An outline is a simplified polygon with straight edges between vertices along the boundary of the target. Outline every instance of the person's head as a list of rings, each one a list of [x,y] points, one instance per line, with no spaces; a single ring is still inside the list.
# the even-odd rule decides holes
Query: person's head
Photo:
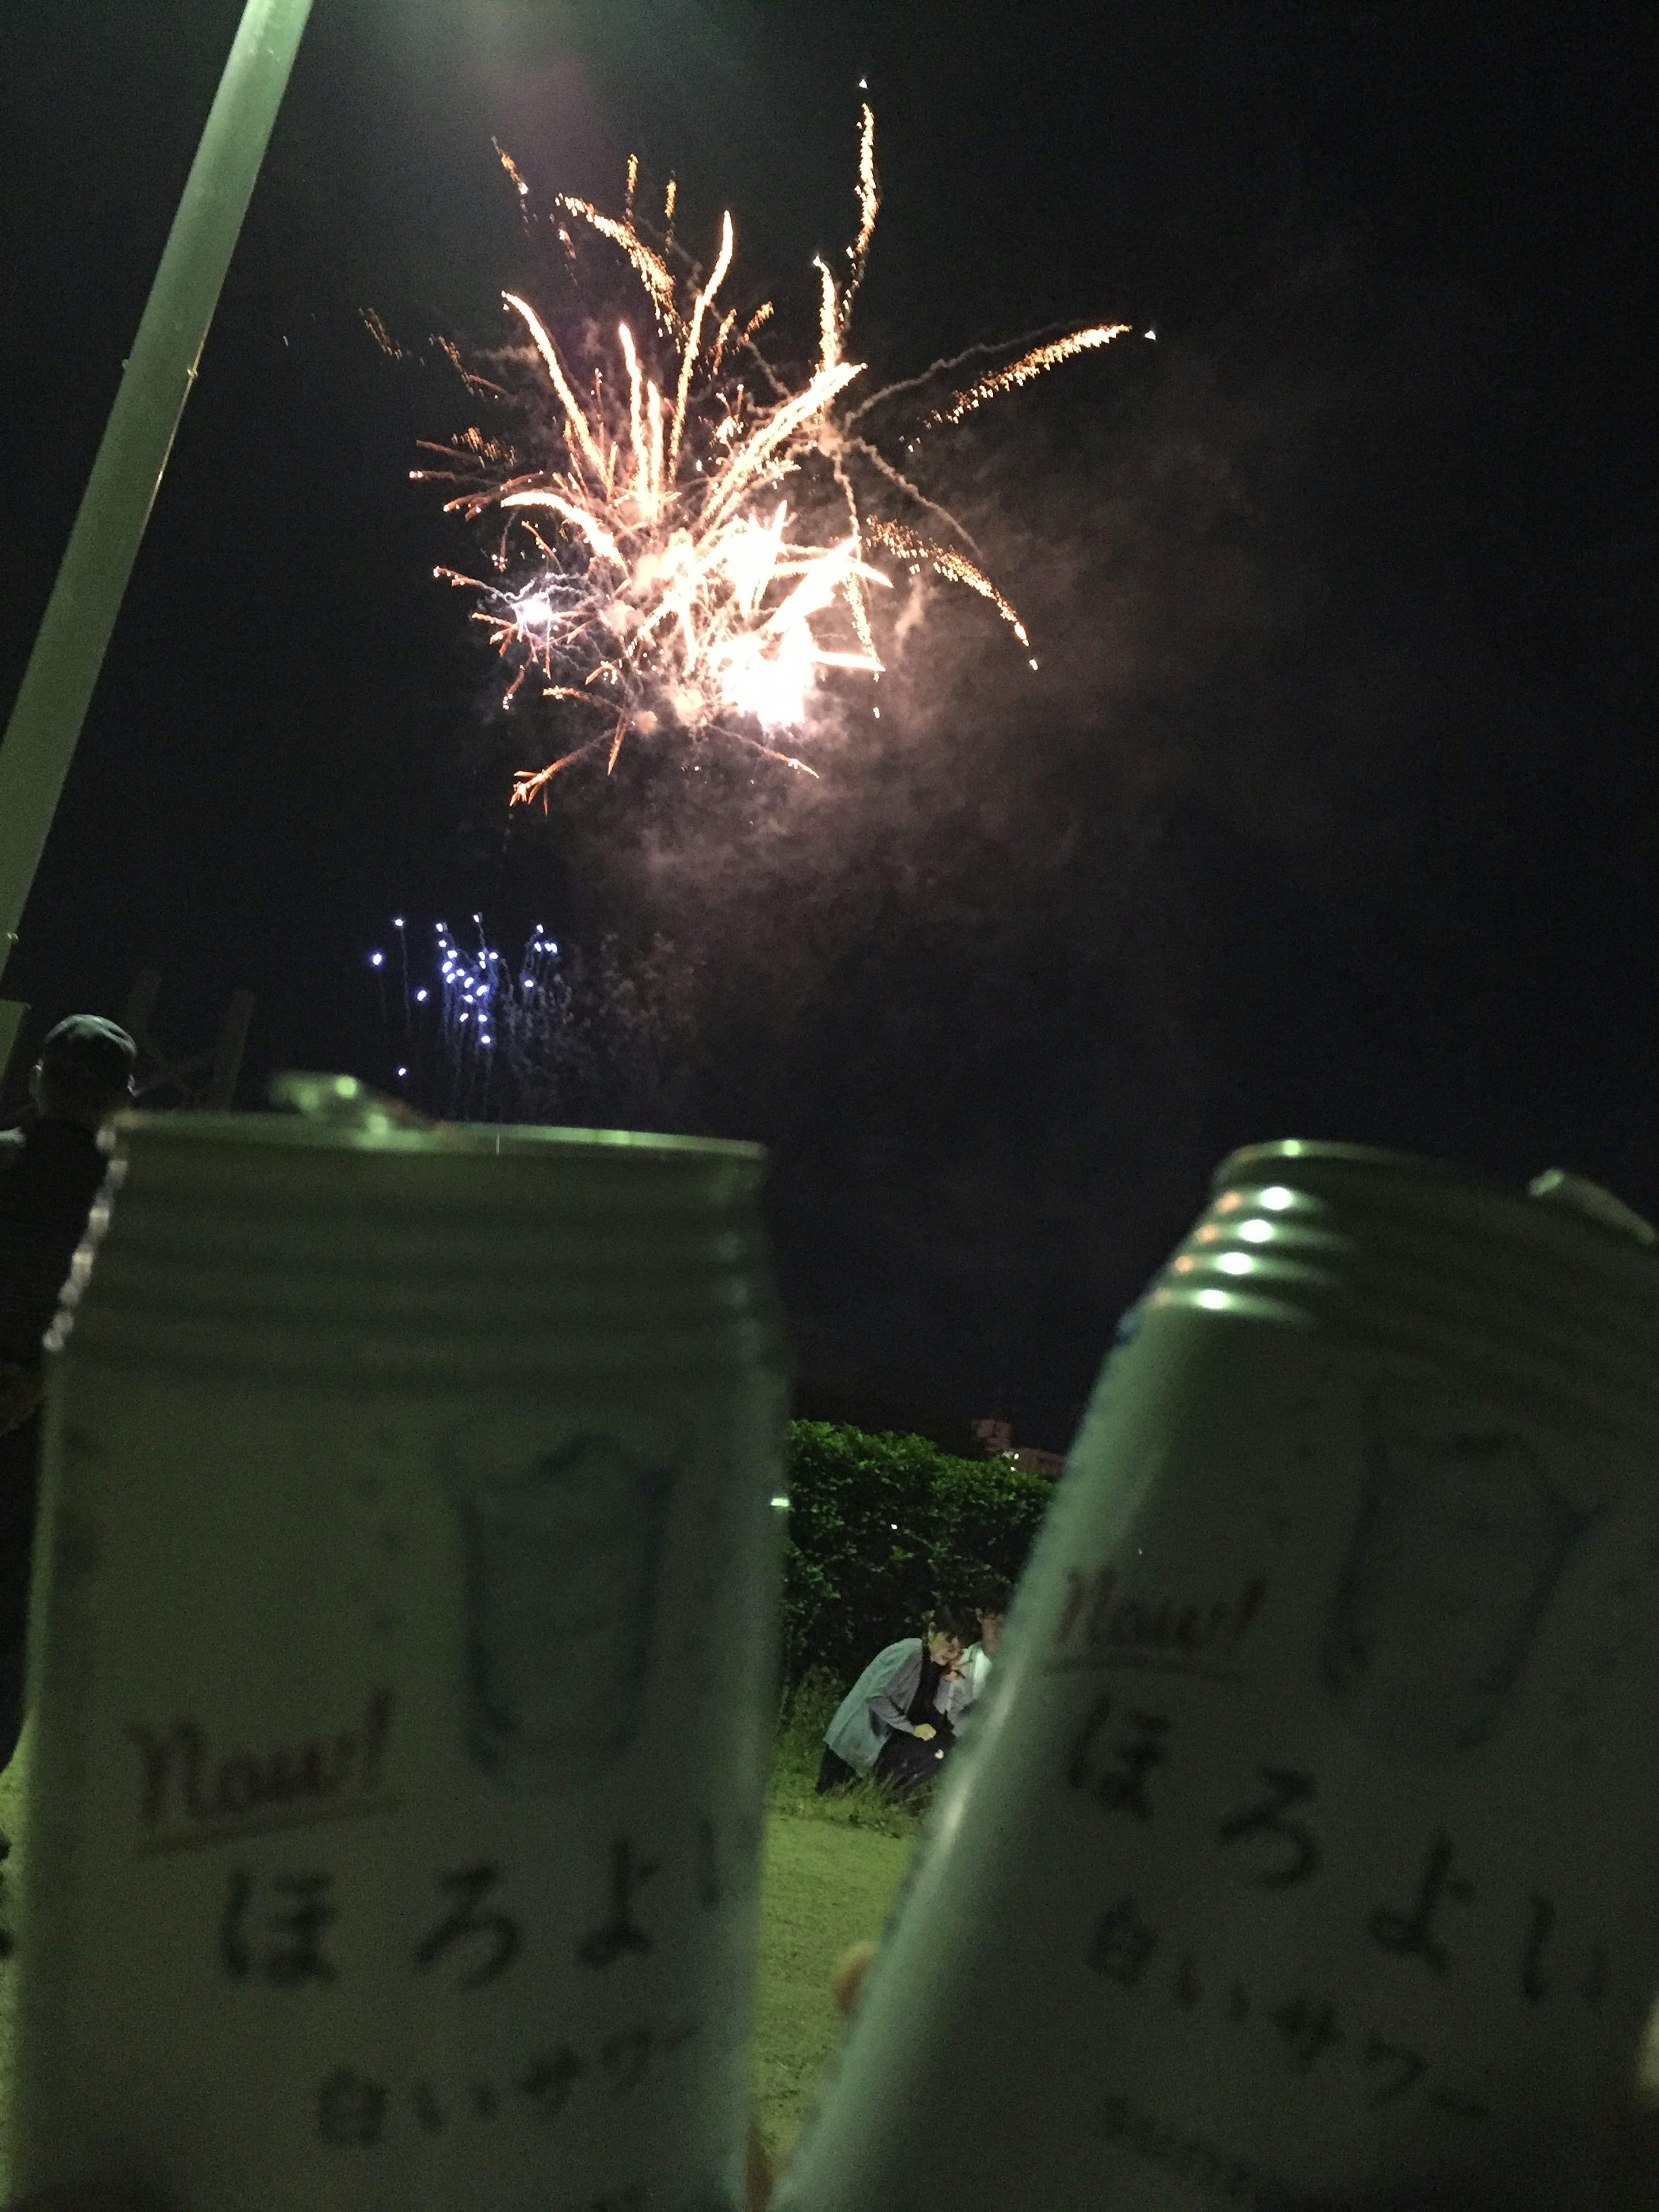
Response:
[[[975,1592],[973,1605],[980,1645],[988,1657],[994,1656],[1000,1641],[1009,1603],[1009,1587],[1006,1581],[993,1577],[981,1583]]]
[[[937,1664],[953,1667],[961,1658],[972,1638],[971,1619],[956,1607],[936,1608],[930,1620],[927,1641],[929,1656]]]
[[[94,1130],[131,1097],[137,1050],[131,1036],[117,1024],[94,1014],[69,1016],[49,1032],[30,1079],[31,1095],[43,1118],[76,1122]]]

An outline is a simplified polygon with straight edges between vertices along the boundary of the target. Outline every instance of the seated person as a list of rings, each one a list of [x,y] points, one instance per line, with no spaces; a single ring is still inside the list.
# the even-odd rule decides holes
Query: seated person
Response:
[[[978,1586],[973,1600],[973,1611],[979,1632],[978,1638],[965,1650],[960,1669],[968,1692],[967,1704],[971,1706],[983,1693],[988,1683],[992,1660],[999,1645],[1009,1601],[1009,1584],[999,1577],[990,1577]]]
[[[889,1645],[873,1659],[840,1705],[825,1734],[817,1789],[821,1794],[865,1776],[909,1789],[933,1778],[955,1738],[956,1724],[969,1699],[960,1667],[964,1646],[963,1623],[953,1611],[936,1614],[927,1639],[909,1638]]]

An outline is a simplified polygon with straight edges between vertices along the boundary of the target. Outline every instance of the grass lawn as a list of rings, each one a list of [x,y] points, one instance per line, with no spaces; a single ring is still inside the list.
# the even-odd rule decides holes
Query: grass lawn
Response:
[[[756,2031],[752,2075],[755,2116],[770,2151],[785,2148],[809,2113],[820,2076],[838,2041],[842,2024],[829,1989],[831,1968],[849,1945],[878,1937],[912,1851],[920,1815],[867,1784],[819,1797],[815,1789],[823,1729],[840,1698],[841,1686],[823,1677],[809,1677],[789,1696],[781,1717],[769,1785],[758,1947]]]
[[[842,2025],[830,1996],[830,1979],[833,1964],[850,1943],[878,1936],[914,1846],[909,1839],[836,1821],[775,1812],[768,1817],[758,1952],[756,2029],[752,2074],[755,2115],[770,2151],[786,2148],[810,2110],[819,2077],[837,2042]]]

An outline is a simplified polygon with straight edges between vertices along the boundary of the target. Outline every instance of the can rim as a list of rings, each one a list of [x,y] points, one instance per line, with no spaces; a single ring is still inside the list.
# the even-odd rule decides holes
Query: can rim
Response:
[[[751,1141],[648,1132],[543,1125],[441,1122],[426,1127],[362,1126],[289,1113],[214,1112],[185,1109],[158,1112],[127,1111],[113,1125],[124,1147],[137,1137],[145,1143],[184,1141],[301,1150],[356,1151],[466,1158],[552,1158],[559,1153],[595,1152],[638,1159],[763,1166],[766,1148]]]
[[[1608,1188],[1565,1169],[1551,1168],[1519,1188],[1487,1170],[1418,1154],[1342,1141],[1286,1139],[1243,1146],[1228,1154],[1212,1174],[1210,1188],[1213,1199],[1247,1175],[1265,1173],[1281,1162],[1292,1180],[1297,1164],[1348,1166],[1400,1174],[1441,1188],[1453,1188],[1524,1210],[1534,1222],[1542,1210],[1556,1221],[1568,1221],[1652,1259],[1659,1256],[1659,1230]]]
[[[1405,1172],[1444,1182],[1485,1189],[1522,1201],[1525,1194],[1487,1170],[1425,1155],[1340,1140],[1285,1139],[1261,1141],[1237,1148],[1224,1158],[1212,1176],[1212,1191],[1219,1191],[1249,1169],[1281,1162],[1329,1163]]]

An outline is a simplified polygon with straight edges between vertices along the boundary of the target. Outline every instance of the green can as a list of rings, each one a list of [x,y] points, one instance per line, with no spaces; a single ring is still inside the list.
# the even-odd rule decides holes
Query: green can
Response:
[[[1650,1231],[1606,1196],[1558,1176],[1528,1195],[1450,1166],[1340,1144],[1281,1143],[1237,1152],[1218,1171],[1212,1202],[1134,1314],[1106,1366],[1015,1603],[988,1691],[951,1764],[832,2087],[780,2197],[790,2212],[926,2212],[957,2202],[1014,2212],[1589,2212],[1599,2206],[1659,1974],[1659,1268]]]
[[[136,2182],[182,2212],[586,2212],[591,2205],[727,2212],[740,2202],[762,1806],[772,1710],[787,1395],[782,1334],[757,1204],[763,1156],[743,1145],[539,1128],[415,1129],[355,1109],[346,1115],[137,1117],[124,1131],[125,1180],[52,1382],[30,1656],[30,1754],[18,1865],[15,2060],[9,2189]]]

